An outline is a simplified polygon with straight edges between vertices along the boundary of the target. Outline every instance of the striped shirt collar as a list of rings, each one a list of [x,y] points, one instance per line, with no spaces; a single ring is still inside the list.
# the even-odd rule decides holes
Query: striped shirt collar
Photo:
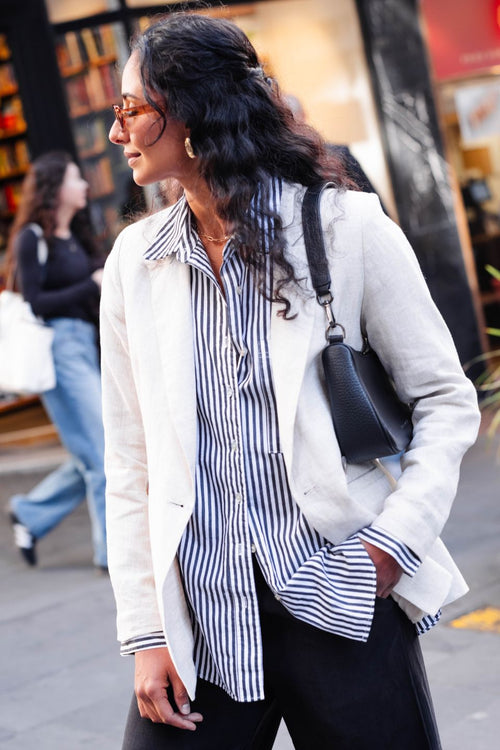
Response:
[[[175,254],[188,255],[195,241],[194,234],[194,229],[192,221],[192,214],[188,204],[184,193],[179,200],[167,210],[166,219],[160,228],[155,238],[150,246],[145,249],[144,258],[151,261],[160,260]]]
[[[196,243],[197,236],[195,232],[193,218],[189,205],[184,194],[177,202],[166,210],[165,219],[151,244],[144,252],[144,259],[151,261],[161,260],[169,256],[175,255],[181,260],[186,261]],[[282,181],[277,178],[272,181],[269,200],[279,211],[282,193]],[[263,199],[262,193],[259,189],[251,202],[250,211],[254,210],[258,202]]]

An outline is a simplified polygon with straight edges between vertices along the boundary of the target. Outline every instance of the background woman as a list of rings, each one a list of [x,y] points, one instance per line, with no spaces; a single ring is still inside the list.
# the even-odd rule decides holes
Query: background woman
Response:
[[[9,252],[16,269],[17,282],[35,314],[43,318],[54,330],[53,354],[57,380],[55,388],[42,394],[41,399],[71,457],[67,462],[48,476],[27,494],[11,497],[10,506],[15,542],[27,564],[36,565],[36,541],[45,535],[87,498],[91,523],[95,566],[107,570],[105,515],[105,479],[103,465],[103,434],[101,410],[101,395],[96,326],[103,265],[96,259],[90,226],[83,211],[87,203],[88,186],[70,155],[63,152],[50,152],[34,160],[24,183],[21,201],[10,237]],[[49,249],[47,262],[40,265],[37,252],[38,238],[30,223],[41,226]]]
[[[479,420],[474,389],[463,373],[447,328],[433,303],[404,233],[382,212],[377,196],[345,190],[346,182],[311,129],[298,124],[266,76],[246,35],[230,22],[181,13],[152,26],[139,39],[123,72],[122,97],[109,138],[121,147],[138,185],[175,178],[181,187],[178,203],[123,230],[106,264],[101,311],[110,572],[118,607],[118,634],[123,654],[135,653],[135,691],[125,735],[125,750],[190,748],[228,750],[271,748],[282,716],[297,749],[436,750],[440,746],[417,636],[437,621],[441,605],[462,595],[467,587],[438,537],[455,494],[461,457],[476,435]],[[312,290],[303,239],[301,205],[305,188],[334,173],[337,186],[322,198],[321,213],[333,283],[335,317],[346,327],[347,341],[360,350],[364,331],[395,381],[401,400],[413,403],[414,438],[402,460],[402,474],[394,492],[384,472],[372,462],[345,466],[332,425],[319,360],[324,344],[324,315]]]

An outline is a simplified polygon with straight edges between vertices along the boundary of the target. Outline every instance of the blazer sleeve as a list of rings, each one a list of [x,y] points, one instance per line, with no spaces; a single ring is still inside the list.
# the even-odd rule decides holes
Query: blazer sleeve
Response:
[[[107,533],[109,570],[117,605],[118,639],[122,642],[138,636],[163,630],[158,608],[151,559],[148,510],[148,465],[140,405],[135,385],[133,368],[129,351],[123,289],[120,266],[122,262],[121,255],[125,232],[117,240],[105,266],[102,288],[100,325],[101,329],[103,411],[106,444],[105,452]]]
[[[401,229],[384,214],[375,196],[364,196],[362,243],[363,280],[362,325],[373,348],[394,380],[400,399],[414,404],[413,414],[414,434],[409,448],[402,458],[402,473],[395,490],[387,499],[383,510],[372,525],[405,543],[422,561],[440,533],[448,517],[458,484],[460,464],[465,452],[476,439],[480,420],[475,388],[464,373],[448,328],[432,299],[414,253]]]

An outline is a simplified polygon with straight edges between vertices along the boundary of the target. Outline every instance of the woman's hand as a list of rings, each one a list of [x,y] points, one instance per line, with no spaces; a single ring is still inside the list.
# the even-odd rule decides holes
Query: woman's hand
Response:
[[[376,596],[383,598],[387,598],[403,574],[402,568],[390,554],[362,539],[361,542],[375,565],[377,576],[377,581]]]
[[[141,717],[147,718],[156,723],[164,723],[183,729],[196,730],[196,722],[202,721],[203,717],[198,713],[191,713],[189,698],[188,694],[176,671],[170,656],[168,648],[156,648],[137,651],[135,655],[135,692]],[[172,707],[167,696],[167,689],[171,685],[176,706]]]

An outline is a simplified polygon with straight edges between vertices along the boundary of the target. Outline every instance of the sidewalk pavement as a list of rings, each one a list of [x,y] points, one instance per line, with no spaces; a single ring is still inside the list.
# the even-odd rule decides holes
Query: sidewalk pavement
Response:
[[[115,639],[114,604],[109,579],[96,574],[91,564],[90,530],[86,510],[83,505],[38,545],[40,566],[28,570],[12,545],[9,524],[0,514],[0,631],[2,662],[0,673],[0,750],[73,750],[119,750],[133,683],[133,659],[119,657]],[[443,750],[477,750],[497,746],[500,733],[500,622],[490,617],[491,632],[478,629],[488,623],[485,616],[477,618],[476,629],[451,628],[450,621],[472,611],[500,607],[500,515],[499,490],[500,467],[483,436],[465,457],[456,503],[443,537],[472,588],[469,594],[446,609],[441,624],[423,637],[422,642],[443,743]],[[59,447],[41,451],[27,450],[0,454],[0,508],[12,493],[27,490],[65,456]],[[292,744],[283,726],[273,750],[291,750]]]

